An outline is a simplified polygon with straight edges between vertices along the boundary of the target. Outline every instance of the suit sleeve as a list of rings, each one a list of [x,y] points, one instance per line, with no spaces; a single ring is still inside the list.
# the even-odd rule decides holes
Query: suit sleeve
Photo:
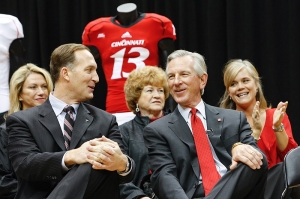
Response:
[[[252,132],[251,128],[248,122],[244,113],[239,111],[231,110],[224,110],[226,111],[222,113],[225,114],[224,121],[222,128],[221,140],[229,155],[232,156],[231,149],[232,151],[232,145],[236,143],[237,142],[242,142],[243,144],[247,144],[252,146],[259,150],[259,149],[256,142],[251,134]]]
[[[65,151],[52,153],[46,152],[42,153],[37,146],[31,133],[28,127],[22,120],[13,114],[8,116],[6,121],[8,134],[8,147],[9,157],[11,161],[12,166],[18,177],[22,178],[29,181],[60,181],[63,177],[62,167],[61,162]]]
[[[255,138],[251,135],[252,133],[252,131],[250,126],[244,113],[243,112],[239,112],[240,116],[240,120],[239,137],[239,141],[237,142],[243,142],[241,143],[250,145],[260,151],[262,154],[265,162],[267,163],[267,159],[266,156],[262,150],[258,147],[257,142],[253,139]],[[226,150],[230,150],[230,153],[232,156],[231,152],[232,148],[232,144],[229,149]]]
[[[13,198],[17,191],[17,180],[13,173],[8,156],[7,147],[7,141],[8,143],[7,137],[7,133],[5,129],[0,127],[0,198]]]
[[[244,113],[243,112],[239,112],[241,124],[240,122],[240,142],[251,145],[256,148],[258,148],[257,144],[252,135],[252,131],[250,126]]]
[[[144,127],[144,135],[145,143],[148,149],[149,162],[150,168],[153,172],[151,178],[151,184],[154,191],[158,198],[186,199],[188,198],[180,184],[177,175],[177,168],[175,163],[172,157],[172,154],[170,150],[167,145],[167,141],[163,138],[157,130],[148,126]]]

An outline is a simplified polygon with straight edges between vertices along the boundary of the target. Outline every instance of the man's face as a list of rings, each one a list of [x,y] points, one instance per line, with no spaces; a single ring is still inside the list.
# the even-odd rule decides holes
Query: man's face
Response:
[[[201,100],[201,94],[200,90],[204,89],[206,84],[207,76],[206,74],[199,77],[193,67],[193,59],[189,56],[179,57],[174,59],[168,64],[167,71],[168,84],[170,89],[170,92],[174,99],[177,103],[184,107],[195,107]]]
[[[71,69],[69,74],[70,78],[70,82],[72,86],[73,97],[76,101],[80,102],[89,100],[93,98],[93,93],[95,86],[99,81],[99,79],[98,75],[96,71],[97,67],[97,65],[91,53],[87,50],[79,50],[75,52],[75,54],[76,60],[74,64],[74,68],[72,70]]]

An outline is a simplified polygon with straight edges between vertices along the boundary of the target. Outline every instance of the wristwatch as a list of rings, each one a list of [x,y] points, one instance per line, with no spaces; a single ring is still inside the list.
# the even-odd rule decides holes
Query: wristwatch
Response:
[[[275,128],[273,125],[272,128],[274,131],[275,132],[282,132],[284,129],[284,124],[283,126],[282,122],[278,128]]]
[[[130,169],[131,164],[131,160],[127,157],[128,161],[127,160],[126,168],[124,172],[125,173],[129,171]]]
[[[129,172],[129,171],[131,168],[131,162],[130,157],[129,159],[127,155],[127,160],[128,158],[127,162],[126,167],[124,171],[118,172],[119,174],[123,174]]]

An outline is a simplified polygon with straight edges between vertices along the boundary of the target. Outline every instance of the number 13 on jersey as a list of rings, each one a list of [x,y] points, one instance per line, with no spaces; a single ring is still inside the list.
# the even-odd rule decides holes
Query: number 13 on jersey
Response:
[[[144,61],[149,57],[150,53],[148,49],[141,47],[133,47],[128,51],[128,55],[124,54],[126,53],[126,48],[124,48],[120,50],[111,56],[110,57],[114,59],[114,63],[113,68],[111,79],[114,79],[127,78],[129,74],[129,72],[124,72],[123,73],[122,68],[124,64],[124,58],[129,57],[130,54],[133,53],[139,53],[139,56],[132,58],[128,58],[128,63],[136,64],[135,65],[137,70],[137,68],[139,68],[143,67],[146,65]]]

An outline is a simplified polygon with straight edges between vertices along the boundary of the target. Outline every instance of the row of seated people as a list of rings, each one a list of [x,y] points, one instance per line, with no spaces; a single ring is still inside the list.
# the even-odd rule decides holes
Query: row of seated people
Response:
[[[1,130],[2,139],[1,150],[5,152],[4,162],[1,157],[1,198],[119,198],[119,184],[129,182],[135,172],[135,162],[122,152],[123,146],[116,119],[113,115],[85,103],[92,98],[95,85],[99,80],[96,70],[97,65],[93,56],[85,45],[72,43],[59,46],[52,52],[50,64],[51,75],[46,71],[32,64],[27,64],[19,68],[14,74],[10,83],[10,96],[11,106]],[[11,172],[6,175],[2,176],[4,172]],[[9,183],[10,179],[15,181]]]
[[[168,57],[167,80],[164,71],[155,67],[146,67],[133,71],[129,76],[126,82],[124,91],[127,105],[133,114],[125,114],[125,121],[131,115],[136,117],[132,120],[119,126],[122,139],[122,144],[119,138],[115,139],[125,153],[129,155],[123,175],[127,176],[135,170],[135,174],[131,182],[120,185],[120,192],[121,198],[153,198],[155,192],[158,198],[201,198],[205,196],[209,198],[279,198],[284,188],[281,162],[289,151],[298,146],[292,135],[290,123],[286,114],[287,102],[280,102],[276,108],[268,107],[263,94],[258,74],[253,65],[245,60],[232,60],[226,64],[224,71],[224,82],[226,90],[220,104],[221,108],[232,109],[244,112],[246,116],[210,106],[204,103],[201,97],[207,80],[207,75],[205,63],[201,55],[184,51],[176,51]],[[120,171],[119,167],[110,165],[105,157],[110,156],[101,154],[102,158],[96,155],[80,160],[71,157],[71,164],[69,160],[72,149],[83,148],[83,141],[73,146],[65,140],[66,149],[71,150],[62,157],[63,177],[58,177],[51,172],[45,178],[30,176],[30,172],[26,172],[31,167],[48,171],[49,167],[33,164],[40,157],[33,157],[18,151],[23,145],[17,142],[21,137],[16,136],[20,126],[13,126],[12,121],[18,124],[11,115],[8,121],[9,129],[12,133],[10,140],[12,146],[8,146],[8,136],[5,123],[1,125],[1,149],[5,155],[1,162],[1,197],[13,197],[17,189],[17,181],[8,157],[7,146],[12,152],[12,162],[20,183],[17,198],[40,197],[55,198],[64,191],[64,197],[71,197],[63,186],[56,184],[72,179],[69,175],[81,171],[91,171],[85,168],[73,166],[89,162],[95,170]],[[69,105],[74,105],[75,112],[70,114],[79,120],[78,103],[91,98],[91,94],[85,99],[72,96],[64,97],[55,92],[51,96],[52,84],[48,72],[31,64],[27,64],[19,69],[11,80],[10,91],[10,106],[8,115],[42,104],[50,97],[50,102],[59,121],[66,113],[55,112],[55,97]],[[131,25],[142,20],[143,24],[149,25],[147,16],[137,12],[135,5],[125,4],[119,8],[118,16],[114,20],[113,25],[125,26],[132,31]],[[159,46],[159,52],[162,63],[166,60],[166,56],[173,48],[172,41],[176,38],[174,28],[169,20],[161,16],[153,15],[149,18],[159,17],[166,23],[166,35],[158,36],[154,46]],[[208,150],[213,162],[202,158],[200,154],[207,150],[197,144],[197,134],[194,124],[201,123],[209,135],[208,144]],[[89,28],[100,21],[94,21],[87,26],[83,36],[83,43],[91,48],[95,57],[105,46],[91,40],[94,31]],[[92,192],[91,184],[96,183],[94,178],[86,185],[88,189],[80,191],[84,198],[102,197],[96,192],[103,190],[110,193],[110,189],[100,188]],[[163,112],[165,101],[168,97],[169,91],[179,105],[173,113]],[[104,138],[90,143],[89,153],[93,153],[97,146],[104,146],[109,149],[117,147]],[[27,184],[31,185],[40,181],[52,182],[39,189],[26,189]],[[204,161],[209,163],[217,168],[209,171],[215,178],[206,175]],[[48,152],[36,139],[37,149],[41,153]],[[94,74],[92,82],[89,87],[91,93],[94,89],[94,84],[98,81]],[[78,96],[81,86],[69,84]],[[76,76],[68,77],[70,71],[62,70],[64,78],[71,79]],[[55,83],[59,84],[58,89],[62,87],[57,74],[53,75]],[[25,166],[19,166],[27,158],[33,162]],[[108,100],[111,108],[116,108],[114,101]],[[118,196],[107,193],[104,197],[114,198]],[[266,159],[268,163],[268,176],[265,175]],[[94,51],[90,46],[97,46],[98,52]],[[61,128],[64,132],[64,124],[60,122]],[[214,117],[212,113],[218,113],[219,117]],[[30,195],[32,190],[36,192],[34,196]],[[60,89],[66,93],[70,93],[66,89]],[[195,108],[199,109],[195,113],[191,112]],[[134,164],[129,157],[133,159],[136,165],[134,170]],[[132,163],[131,167],[127,168],[128,163]],[[82,198],[73,191],[77,198]],[[68,97],[74,100],[66,101]],[[115,114],[119,119],[121,114]],[[182,70],[183,66],[189,69]],[[48,188],[45,194],[44,187]],[[119,184],[115,181],[109,183]],[[202,136],[201,143],[205,140]],[[87,50],[80,47],[79,50]],[[59,65],[58,70],[63,69]],[[265,182],[267,186],[263,189]],[[107,20],[103,18],[101,22]]]
[[[226,90],[220,102],[221,108],[211,106],[203,102],[202,98],[208,75],[203,57],[200,54],[179,50],[172,53],[168,58],[166,72],[157,67],[145,67],[132,71],[126,81],[124,88],[125,97],[128,108],[136,115],[134,119],[119,126],[122,139],[122,143],[118,143],[122,149],[129,157],[127,164],[132,158],[136,165],[132,162],[128,172],[135,171],[133,179],[123,181],[119,188],[121,198],[204,198],[280,198],[284,188],[284,182],[282,170],[282,161],[289,150],[296,148],[297,144],[293,138],[290,124],[286,114],[287,102],[280,102],[276,108],[267,107],[257,71],[249,61],[243,60],[232,60],[227,63],[224,70],[224,82]],[[44,103],[50,95],[50,99],[56,97],[57,93],[50,94],[54,86],[48,72],[32,64],[28,64],[19,68],[12,77],[10,85],[10,100],[11,104],[7,123],[12,134],[8,137],[5,124],[1,124],[1,149],[6,155],[2,162],[1,174],[2,179],[0,192],[3,197],[13,197],[17,190],[17,178],[22,179],[22,183],[51,182],[62,182],[65,176],[73,176],[80,168],[74,167],[75,163],[63,166],[70,167],[59,180],[55,179],[40,179],[30,178],[21,167],[20,156],[28,157],[18,151],[16,138],[19,126],[25,127],[12,118],[20,116],[12,113],[27,109]],[[84,163],[90,163],[94,170],[101,170],[118,171],[117,167],[106,167],[107,156],[107,149],[101,148],[106,153],[100,158],[92,154]],[[60,78],[67,78],[70,84],[75,84],[70,79],[79,77],[66,69],[60,66],[60,73],[56,77],[58,70],[51,70],[52,78],[59,90],[62,84]],[[37,193],[48,194],[48,198],[54,198],[63,192],[68,199],[70,193],[64,190],[65,187],[60,184],[53,184],[45,193],[41,192],[42,187],[35,188]],[[94,65],[94,59],[87,49],[78,44],[74,51],[75,59],[79,57],[78,51],[88,57],[83,64]],[[172,113],[164,112],[163,108],[170,93],[179,105]],[[95,191],[88,195],[90,184],[87,189],[79,190],[84,196],[78,198],[98,198],[100,193]],[[200,134],[197,129],[203,129],[209,136],[200,138],[201,145],[207,144],[208,148],[202,148],[197,141]],[[88,143],[92,146],[86,146],[91,154],[99,142],[109,142],[103,139]],[[94,85],[89,84],[90,90],[87,98],[79,98],[76,103],[91,99]],[[57,151],[44,151],[37,140],[35,144],[39,152],[47,157],[47,152],[57,153]],[[16,198],[24,198],[26,194],[21,185]],[[7,145],[9,149],[13,167],[16,173],[12,172],[7,152]],[[65,48],[72,48],[73,44],[60,46],[58,50],[64,52]],[[95,78],[86,80],[96,83],[99,81],[94,73]],[[113,198],[119,197],[107,192],[106,197]],[[66,153],[63,158],[73,150],[83,147],[79,145]],[[75,115],[78,119],[81,112],[77,109]],[[119,185],[118,181],[110,181],[109,184]],[[48,171],[50,166],[38,165],[37,169],[44,166]],[[51,62],[60,61],[55,59],[54,52]],[[297,197],[297,188],[291,196]],[[103,145],[108,149],[113,143]],[[114,189],[103,189],[110,193]],[[57,99],[65,101],[64,96]],[[78,94],[77,92],[66,90],[71,93]],[[94,68],[89,71],[96,73]],[[36,112],[23,111],[31,114]],[[74,86],[80,87],[78,83]]]
[[[121,185],[121,198],[153,198],[153,192],[149,191],[149,174],[152,174],[151,182],[155,193],[158,198],[201,198],[205,196],[213,198],[280,198],[286,185],[283,176],[283,160],[287,153],[298,146],[293,137],[291,126],[286,111],[288,102],[280,102],[276,108],[268,107],[262,90],[262,85],[257,71],[250,61],[237,59],[227,62],[224,69],[224,84],[226,89],[220,103],[221,109],[210,106],[201,99],[207,79],[207,72],[204,60],[200,54],[180,50],[174,52],[168,57],[166,71],[168,79],[164,80],[165,72],[158,69],[149,67],[133,71],[129,76],[124,87],[127,105],[132,112],[136,115],[134,119],[120,126],[120,130],[126,151],[137,163],[135,179],[130,183]],[[194,145],[192,135],[195,137],[190,110],[195,107],[199,110],[197,114],[201,119],[208,135],[215,165],[220,176],[210,189],[206,187],[202,172],[201,162],[197,165],[195,161],[198,152]],[[242,162],[253,169],[258,169],[263,166],[259,164],[259,152],[263,152],[268,163],[268,173],[265,192],[262,186],[258,186],[262,179],[249,183],[254,177],[240,175],[236,167],[238,162]],[[163,112],[164,102],[170,92],[178,105],[173,113]],[[233,151],[239,148],[238,141],[254,146],[257,151],[250,147],[243,150],[242,146],[239,152]],[[299,188],[292,191],[293,198],[299,198]],[[241,114],[224,109],[232,109],[245,113]],[[151,123],[164,116],[159,122]],[[193,168],[194,163],[201,170]],[[233,178],[234,174],[238,178]]]

